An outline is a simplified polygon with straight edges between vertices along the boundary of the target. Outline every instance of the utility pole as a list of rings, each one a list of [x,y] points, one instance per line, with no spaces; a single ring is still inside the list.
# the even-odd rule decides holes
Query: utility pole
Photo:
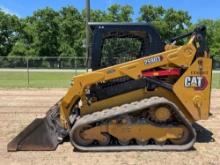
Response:
[[[90,45],[90,41],[89,26],[88,24],[90,20],[90,0],[86,0],[86,60],[87,70],[88,72],[89,62],[89,61],[90,56],[89,58],[90,51],[89,53]]]

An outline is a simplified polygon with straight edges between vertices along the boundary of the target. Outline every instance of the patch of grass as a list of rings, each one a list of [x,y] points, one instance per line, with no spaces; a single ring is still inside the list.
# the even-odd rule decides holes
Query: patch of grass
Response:
[[[65,88],[69,87],[72,79],[76,74],[77,73],[71,72],[30,72],[29,77],[29,87],[34,88]],[[16,72],[10,71],[1,71],[0,74],[0,88],[24,88],[28,87],[28,77],[27,72],[20,72],[14,71]],[[214,88],[219,88],[220,90],[220,73],[213,73],[212,86]],[[77,74],[80,74],[80,72],[78,73]]]
[[[212,78],[212,88],[216,88],[220,89],[220,73],[213,73]]]
[[[34,88],[62,88],[69,87],[72,79],[75,74],[76,76],[75,72],[30,72],[29,75],[29,87]],[[28,76],[26,72],[13,72],[3,71],[5,72],[0,72],[0,87],[5,88],[24,88],[28,87]]]

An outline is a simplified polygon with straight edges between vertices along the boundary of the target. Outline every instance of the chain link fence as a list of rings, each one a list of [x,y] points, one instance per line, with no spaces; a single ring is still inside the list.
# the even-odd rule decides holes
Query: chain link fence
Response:
[[[0,57],[0,87],[40,87],[68,87],[73,76],[86,72],[87,68],[86,59],[82,57]]]
[[[86,67],[86,62],[84,57],[4,57],[0,56],[0,68],[4,68],[29,69],[76,69],[74,70],[81,69],[85,69]]]
[[[9,88],[14,87],[35,87],[33,88],[40,87],[38,88],[44,87],[48,88],[55,87],[68,87],[72,79],[75,75],[78,75],[87,71],[87,63],[85,57],[21,57],[17,56],[15,57],[6,57],[0,56],[0,88],[3,87]],[[133,59],[122,57],[123,58],[110,57],[108,58],[102,58],[101,63],[102,67],[106,67],[112,65],[110,63],[119,64]]]
[[[86,72],[87,70],[86,58],[82,57],[0,57],[0,88],[14,88],[18,87],[19,88],[23,87],[24,88],[28,87],[33,88],[53,88],[51,87],[58,88],[69,87],[71,81],[74,76]],[[123,57],[121,58],[111,57],[110,59],[104,58],[100,61],[103,68],[111,65],[111,62],[118,64],[118,63],[122,63],[133,59]],[[217,69],[220,67],[220,65],[218,62],[214,62],[212,66],[216,69],[213,73],[213,88],[220,88],[220,70]]]

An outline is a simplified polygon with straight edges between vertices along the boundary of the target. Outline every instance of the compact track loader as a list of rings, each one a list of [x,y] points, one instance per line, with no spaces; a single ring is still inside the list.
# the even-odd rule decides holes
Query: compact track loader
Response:
[[[208,119],[209,115],[212,68],[212,61],[206,43],[206,28],[203,26],[197,27],[193,32],[174,38],[167,44],[164,43],[155,28],[147,24],[113,23],[89,23],[93,36],[93,40],[90,63],[92,71],[74,77],[71,85],[65,96],[52,107],[43,119],[36,119],[8,144],[8,151],[43,150],[55,150],[60,143],[68,138],[75,149],[83,151],[107,151],[142,150],[186,150],[191,148],[195,142],[196,138],[196,132],[192,125],[195,121]],[[115,59],[116,51],[120,52],[123,57],[130,54],[131,58],[122,62]],[[117,46],[109,47],[120,41],[124,42],[120,44],[126,49],[120,50]],[[176,44],[184,40],[185,44],[180,45]],[[136,53],[127,52],[132,50]]]

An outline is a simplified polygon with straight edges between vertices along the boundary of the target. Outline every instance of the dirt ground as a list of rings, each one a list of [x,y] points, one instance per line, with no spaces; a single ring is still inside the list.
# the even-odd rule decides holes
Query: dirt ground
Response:
[[[120,164],[124,165],[131,164],[135,165],[144,164],[184,164],[188,165],[195,164],[199,165],[202,164],[206,164],[215,165],[220,164],[220,94],[220,90],[213,90],[212,92],[211,111],[212,115],[209,120],[198,122],[207,129],[200,129],[199,137],[193,149],[189,151],[179,152],[161,152],[157,151],[135,152],[100,152],[86,153],[74,152],[73,148],[69,142],[66,142],[58,147],[56,151],[52,152],[15,152],[7,153],[7,143],[14,137],[27,125],[35,118],[44,116],[44,114],[48,109],[52,105],[62,96],[65,94],[66,89],[43,89],[39,90],[33,89],[25,90],[27,89],[9,90],[2,90],[0,92],[0,158],[0,164],[5,165],[18,165],[40,164],[42,165],[47,164],[88,165],[103,165]]]

